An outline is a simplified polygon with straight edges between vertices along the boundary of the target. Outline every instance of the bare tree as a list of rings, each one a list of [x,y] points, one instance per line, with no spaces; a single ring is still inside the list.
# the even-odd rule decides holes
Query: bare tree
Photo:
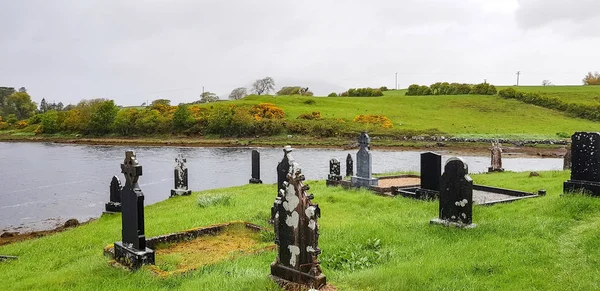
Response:
[[[247,89],[243,87],[240,87],[233,90],[232,91],[229,96],[229,99],[236,100],[242,99],[243,97],[247,96]]]
[[[275,83],[272,77],[266,77],[265,78],[257,80],[253,83],[252,88],[252,92],[256,93],[258,95],[264,94],[268,94],[272,89],[273,91],[275,87]]]
[[[543,80],[542,82],[542,86],[551,86],[553,85],[551,81],[549,80]]]

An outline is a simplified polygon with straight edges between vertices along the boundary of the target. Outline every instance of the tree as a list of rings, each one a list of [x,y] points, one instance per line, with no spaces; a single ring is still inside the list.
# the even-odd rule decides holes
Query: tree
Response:
[[[233,90],[232,91],[229,96],[229,99],[236,100],[238,100],[244,98],[246,95],[247,97],[247,89],[243,87],[240,87]]]
[[[171,101],[167,99],[158,99],[153,101],[152,100],[151,106],[159,105],[170,106]]]
[[[92,112],[88,123],[87,130],[90,134],[101,135],[109,133],[112,129],[115,118],[119,110],[115,104],[113,100],[108,100],[103,102],[96,108]]]
[[[14,88],[10,87],[0,87],[0,111],[2,111],[4,110],[4,106],[6,105],[6,101],[10,95],[11,95],[16,92]],[[2,112],[0,112],[1,115]]]
[[[187,105],[183,104],[179,104],[175,112],[174,111],[172,122],[174,131],[178,132],[182,132],[190,128],[194,125],[195,121],[191,111]]]
[[[542,86],[551,86],[553,85],[551,81],[549,80],[543,80],[542,82]]]
[[[600,73],[596,71],[597,72],[591,73],[593,72],[588,72],[586,76],[582,79],[584,85],[600,85]]]
[[[26,119],[30,117],[35,114],[37,107],[36,103],[32,101],[28,93],[19,91],[14,93],[9,96],[6,101],[6,105],[4,109],[4,113],[15,114],[19,120]]]
[[[219,98],[216,94],[207,91],[201,94],[201,98],[199,102],[200,103],[208,103],[215,102],[219,100]]]
[[[253,83],[252,88],[252,92],[256,93],[258,95],[264,94],[268,94],[271,90],[274,90],[275,84],[274,80],[270,77],[265,77],[265,78],[257,80]]]
[[[23,93],[27,93],[27,89],[24,87],[20,87],[18,91],[19,92]]]
[[[280,89],[280,90],[275,93],[278,95],[296,95],[309,96],[313,96],[313,94],[309,89],[308,87],[294,86],[285,86]]]
[[[134,133],[136,128],[136,121],[139,115],[139,111],[135,108],[130,108],[128,109],[124,109],[119,111],[116,116],[114,122],[114,127],[117,132],[124,136],[126,136]]]
[[[45,99],[46,98],[42,98],[41,103],[40,101],[39,111],[42,113],[44,113],[48,111],[48,104]]]
[[[60,127],[59,128],[60,125],[58,121],[58,115],[57,111],[53,110],[50,110],[43,114],[42,115],[41,119],[42,131],[44,133],[55,133],[59,131]]]

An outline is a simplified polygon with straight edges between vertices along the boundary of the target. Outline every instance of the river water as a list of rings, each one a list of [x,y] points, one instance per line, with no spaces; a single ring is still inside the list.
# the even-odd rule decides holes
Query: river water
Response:
[[[167,147],[72,145],[49,143],[0,143],[0,231],[16,230],[20,232],[53,228],[72,217],[81,221],[100,216],[109,197],[109,186],[112,176],[116,175],[124,182],[120,169],[126,150],[134,150],[144,170],[139,182],[145,196],[146,205],[167,199],[173,186],[174,159],[181,152],[187,160],[190,189],[195,191],[248,184],[251,174],[251,148],[189,148]],[[345,173],[345,158],[350,152],[355,160],[356,150],[316,149],[301,149],[293,150],[293,157],[300,165],[307,179],[323,179],[327,177],[329,159],[338,158],[342,163],[342,172]],[[419,171],[419,151],[383,151],[373,150],[373,173],[399,171]],[[562,159],[550,158],[517,158],[503,157],[503,166],[506,170],[519,171],[562,170]],[[258,148],[261,154],[261,178],[264,183],[276,183],[276,166],[283,156],[282,148]],[[471,173],[484,172],[490,164],[490,156],[464,156]],[[451,157],[441,151],[444,161]]]

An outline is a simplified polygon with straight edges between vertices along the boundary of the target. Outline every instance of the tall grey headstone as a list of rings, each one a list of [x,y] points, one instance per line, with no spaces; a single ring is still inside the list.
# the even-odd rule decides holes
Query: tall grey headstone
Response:
[[[472,220],[473,190],[473,182],[468,173],[468,166],[461,158],[450,158],[447,162],[444,168],[444,172],[441,178],[440,191],[439,218],[431,221],[431,223],[437,223],[447,225],[452,225],[462,227],[473,227]]]
[[[571,154],[572,164],[570,180],[564,182],[564,192],[584,191],[594,196],[600,196],[600,132],[576,132],[572,137]]]
[[[362,132],[358,139],[358,143],[360,147],[357,153],[356,162],[357,171],[356,175],[351,178],[352,185],[356,187],[363,187],[378,186],[378,179],[372,177],[372,158],[371,154],[369,150],[370,144],[370,138],[366,132]]]
[[[174,189],[172,189],[170,197],[179,196],[185,196],[190,195],[192,191],[188,187],[188,168],[185,166],[186,160],[181,153],[175,160],[174,177]]]

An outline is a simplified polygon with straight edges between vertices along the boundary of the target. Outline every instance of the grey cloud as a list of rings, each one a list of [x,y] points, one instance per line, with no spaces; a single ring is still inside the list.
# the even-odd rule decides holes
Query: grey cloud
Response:
[[[578,25],[585,24],[590,24],[590,20],[600,20],[600,1],[594,0],[519,0],[519,7],[516,12],[516,18],[520,26],[524,28],[535,28],[559,22],[565,22]]]

